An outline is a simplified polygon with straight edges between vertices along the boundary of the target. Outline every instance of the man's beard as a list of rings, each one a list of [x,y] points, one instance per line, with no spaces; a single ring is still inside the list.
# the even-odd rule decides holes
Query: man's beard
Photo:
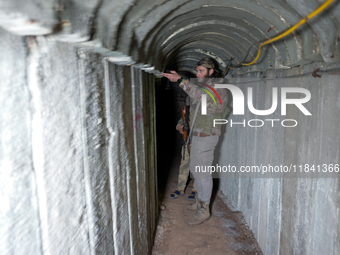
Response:
[[[197,78],[197,81],[202,83],[206,83],[210,77],[208,76],[204,76],[206,77]]]

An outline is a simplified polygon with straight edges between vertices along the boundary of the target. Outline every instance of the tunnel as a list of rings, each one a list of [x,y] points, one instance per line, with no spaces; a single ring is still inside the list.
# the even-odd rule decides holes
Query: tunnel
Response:
[[[212,58],[221,76],[235,91],[230,91],[230,114],[220,121],[222,132],[215,152],[213,165],[226,171],[215,175],[218,193],[232,209],[243,214],[245,223],[253,234],[263,254],[340,254],[340,185],[339,180],[340,146],[340,4],[338,0],[145,0],[26,0],[0,0],[0,142],[0,255],[90,254],[151,254],[155,238],[169,166],[180,151],[180,137],[175,127],[179,117],[179,103],[185,100],[186,95],[176,82],[169,82],[160,73],[174,70],[187,79],[196,77],[195,64],[204,57]],[[263,112],[273,108],[269,114]]]

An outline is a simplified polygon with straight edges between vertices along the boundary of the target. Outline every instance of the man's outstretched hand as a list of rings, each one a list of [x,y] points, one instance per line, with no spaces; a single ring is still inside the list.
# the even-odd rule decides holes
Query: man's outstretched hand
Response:
[[[170,71],[170,73],[162,73],[160,74],[167,78],[172,82],[178,82],[176,81],[182,77],[175,71]]]
[[[182,134],[184,133],[183,130],[184,125],[178,125],[177,128],[181,135]]]

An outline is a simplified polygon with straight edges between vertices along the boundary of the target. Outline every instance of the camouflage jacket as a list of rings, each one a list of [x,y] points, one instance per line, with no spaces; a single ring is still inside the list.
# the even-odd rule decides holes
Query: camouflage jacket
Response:
[[[184,125],[182,118],[180,118],[176,126],[176,130],[178,130],[178,127],[182,125]]]
[[[213,119],[225,119],[229,111],[228,105],[228,97],[226,89],[215,89],[221,100],[222,106],[217,96],[211,89],[204,85],[200,86],[192,83],[187,79],[183,79],[179,86],[187,93],[191,100],[191,106],[190,119],[189,123],[191,128],[191,121],[193,120],[195,111],[197,105],[201,100],[202,94],[207,94],[202,88],[209,91],[214,98],[214,99],[209,95],[207,95],[207,114],[202,116],[201,111],[201,107],[200,105],[198,111],[194,125],[193,132],[201,132],[207,135],[213,134],[220,135],[221,133],[221,125],[217,124],[213,127]],[[210,86],[214,88],[214,84],[224,84],[223,79],[208,79],[205,83]]]

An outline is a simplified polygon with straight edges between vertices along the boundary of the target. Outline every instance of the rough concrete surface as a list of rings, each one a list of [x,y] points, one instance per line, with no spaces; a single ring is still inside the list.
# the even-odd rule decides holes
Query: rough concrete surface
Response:
[[[156,134],[156,103],[155,86],[155,76],[165,70],[176,70],[184,76],[195,76],[195,62],[204,57],[213,57],[222,72],[230,59],[234,57],[233,65],[243,60],[249,63],[257,55],[258,44],[285,31],[325,1],[295,0],[210,0],[175,0],[171,1],[131,0],[123,2],[116,0],[67,1],[39,0],[17,1],[0,0],[0,203],[0,254],[151,254],[158,215],[157,204],[157,163]],[[222,165],[298,165],[340,164],[340,135],[339,130],[340,108],[339,73],[340,49],[339,45],[340,1],[334,0],[328,8],[286,37],[264,47],[256,64],[230,70],[228,76],[230,83],[249,81],[238,86],[246,93],[246,87],[253,87],[253,104],[256,109],[267,109],[271,106],[272,88],[295,87],[309,89],[312,99],[304,105],[311,111],[312,116],[306,116],[295,106],[287,106],[287,115],[281,116],[280,107],[268,117],[275,119],[294,119],[299,123],[296,127],[226,128],[215,153],[215,163]],[[241,179],[221,176],[219,188],[233,207],[242,213],[264,254],[340,254],[340,218],[339,175],[333,172],[331,178],[326,178],[324,173],[311,177],[304,171],[290,178],[255,179],[253,175]],[[263,118],[246,111],[244,116],[229,115],[235,120]],[[224,217],[229,211],[222,206],[214,209]],[[170,217],[166,209],[163,213],[164,218]],[[211,218],[211,223],[218,224],[217,218]]]
[[[138,68],[121,66],[108,62],[106,56],[87,49],[56,41],[49,37],[24,37],[14,36],[2,30],[2,49],[12,53],[1,57],[3,76],[1,84],[1,104],[4,110],[1,115],[1,196],[1,233],[0,250],[3,254],[150,254],[157,213],[155,210],[157,201],[155,163],[152,157],[145,159],[146,155],[155,154],[153,88],[148,84],[153,82],[151,75]]]
[[[239,167],[243,165],[256,166],[269,164],[273,166],[288,165],[308,165],[334,164],[339,164],[340,158],[339,150],[340,138],[338,130],[340,90],[338,84],[338,76],[336,72],[323,73],[322,78],[314,78],[309,72],[315,68],[316,64],[274,74],[269,71],[265,73],[249,75],[230,80],[231,84],[235,83],[250,82],[238,85],[244,92],[247,87],[253,87],[255,92],[253,96],[255,109],[269,109],[270,105],[264,105],[266,98],[271,97],[271,87],[297,87],[309,89],[312,96],[310,101],[303,105],[311,112],[313,116],[306,116],[295,106],[287,105],[287,116],[282,116],[279,109],[271,115],[265,116],[255,116],[248,112],[243,116],[230,115],[229,119],[240,122],[244,119],[295,119],[298,123],[297,127],[285,128],[280,125],[254,128],[248,126],[240,128],[227,126],[220,147],[219,158],[216,162],[220,165],[233,165]],[[339,249],[339,173],[330,173],[311,175],[312,172],[299,172],[287,175],[273,175],[274,178],[253,178],[251,173],[244,175],[239,179],[230,179],[227,174],[220,175],[221,181],[221,189],[235,208],[243,212],[246,220],[253,232],[264,254],[335,254]],[[300,77],[277,79],[275,78],[301,74],[308,74]],[[324,66],[324,70],[338,69],[337,65]],[[267,77],[268,81],[260,78]]]
[[[0,199],[1,203],[0,218],[0,235],[1,237],[0,254],[20,254],[23,249],[29,255],[38,254],[42,254],[41,249],[42,242],[39,227],[40,216],[38,209],[38,201],[36,187],[36,178],[33,165],[32,152],[31,125],[32,125],[30,100],[31,96],[27,83],[26,77],[27,63],[23,60],[27,54],[27,49],[24,39],[18,36],[12,35],[0,28],[0,45],[1,49],[0,56],[0,103],[1,107],[0,120],[0,130],[1,134],[0,145]]]

